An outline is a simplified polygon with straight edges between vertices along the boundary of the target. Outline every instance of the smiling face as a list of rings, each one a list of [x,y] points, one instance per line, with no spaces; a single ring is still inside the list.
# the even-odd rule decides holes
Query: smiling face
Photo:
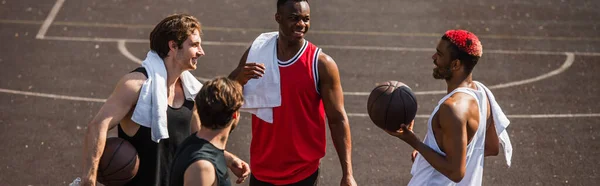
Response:
[[[292,41],[298,42],[303,40],[305,35],[310,27],[310,8],[308,2],[304,1],[297,2],[295,1],[288,1],[279,7],[277,12],[275,16],[276,20],[279,24],[280,37],[287,40]]]
[[[188,36],[186,40],[181,44],[181,47],[176,47],[174,58],[177,63],[185,70],[195,70],[197,67],[198,58],[205,55],[205,54],[201,46],[201,41],[200,32],[196,29],[192,34]],[[176,45],[174,41],[169,43]]]
[[[453,73],[451,69],[452,62],[454,61],[452,58],[452,53],[451,55],[450,47],[451,43],[447,40],[441,39],[438,44],[436,48],[436,53],[432,56],[433,62],[435,66],[433,70],[433,77],[436,79],[443,79],[448,80],[452,78]]]

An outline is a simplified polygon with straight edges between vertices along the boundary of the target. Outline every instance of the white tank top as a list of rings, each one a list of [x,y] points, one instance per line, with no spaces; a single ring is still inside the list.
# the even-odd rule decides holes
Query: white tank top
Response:
[[[464,178],[458,183],[456,183],[449,179],[430,165],[420,154],[418,154],[412,166],[411,173],[413,176],[408,185],[411,186],[462,186],[481,185],[483,172],[484,158],[485,139],[487,120],[487,108],[488,100],[482,84],[476,82],[477,90],[466,88],[458,88],[448,94],[439,101],[428,121],[427,133],[423,142],[438,153],[445,156],[445,153],[441,151],[436,141],[432,128],[432,118],[437,112],[441,104],[454,94],[458,92],[464,93],[473,96],[477,101],[479,108],[479,125],[477,130],[470,142],[468,143],[466,151],[466,170]]]

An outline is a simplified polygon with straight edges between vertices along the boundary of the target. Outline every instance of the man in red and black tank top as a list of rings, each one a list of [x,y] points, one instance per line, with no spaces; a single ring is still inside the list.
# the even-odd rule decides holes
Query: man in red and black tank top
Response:
[[[251,164],[252,174],[249,186],[272,185],[316,185],[320,160],[325,155],[326,147],[325,118],[327,118],[331,132],[332,139],[340,160],[343,176],[340,185],[356,185],[353,176],[351,158],[351,140],[349,124],[344,108],[343,95],[338,69],[334,59],[322,52],[318,47],[303,38],[310,26],[310,10],[308,2],[304,0],[278,0],[275,18],[279,25],[279,30],[276,53],[279,67],[281,92],[281,106],[273,108],[273,123],[271,124],[253,115],[252,120]],[[247,61],[249,48],[242,57],[238,66],[229,76],[244,85],[251,79],[259,79],[265,71],[265,65]]]

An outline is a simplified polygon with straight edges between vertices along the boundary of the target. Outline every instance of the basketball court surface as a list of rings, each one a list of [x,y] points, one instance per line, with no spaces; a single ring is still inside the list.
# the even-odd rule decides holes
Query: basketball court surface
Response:
[[[600,109],[598,105],[600,88],[600,2],[587,0],[509,1],[480,0],[476,1],[410,1],[390,0],[368,1],[331,0],[327,1],[311,1],[311,29],[306,38],[319,46],[338,63],[345,93],[345,105],[352,129],[354,176],[359,185],[379,186],[406,185],[411,177],[410,147],[376,127],[366,115],[366,102],[369,92],[379,82],[397,80],[408,84],[416,93],[419,105],[414,131],[423,139],[426,129],[426,121],[437,102],[445,93],[445,82],[432,79],[433,64],[431,57],[442,34],[449,29],[467,29],[478,35],[483,44],[483,56],[474,71],[474,78],[490,87],[511,121],[508,129],[514,149],[512,167],[506,165],[503,154],[485,159],[484,185],[595,185],[600,182]],[[14,186],[67,185],[76,177],[81,176],[82,144],[86,126],[112,91],[119,78],[139,66],[149,48],[148,36],[154,25],[171,13],[188,13],[198,17],[204,26],[203,45],[207,55],[199,60],[199,68],[192,73],[203,80],[229,74],[251,41],[262,32],[278,30],[274,19],[275,1],[189,0],[100,1],[92,0],[0,0],[0,142],[0,185]],[[239,126],[232,134],[226,149],[248,161],[251,136],[250,115],[244,114]],[[320,186],[339,185],[342,170],[329,136],[327,152],[321,163]]]

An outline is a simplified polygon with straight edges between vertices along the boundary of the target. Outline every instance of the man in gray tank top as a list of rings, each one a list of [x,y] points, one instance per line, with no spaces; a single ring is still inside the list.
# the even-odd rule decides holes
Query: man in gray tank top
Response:
[[[231,185],[228,173],[228,166],[224,156],[224,152],[228,137],[231,132],[237,125],[240,115],[239,110],[242,105],[244,100],[241,85],[235,81],[222,77],[209,81],[202,89],[196,99],[197,110],[201,120],[201,129],[196,133],[184,140],[180,146],[173,162],[171,170],[170,186],[196,185],[199,186],[227,186]],[[245,178],[237,179],[237,183],[243,182]],[[245,170],[249,169],[246,165]]]

